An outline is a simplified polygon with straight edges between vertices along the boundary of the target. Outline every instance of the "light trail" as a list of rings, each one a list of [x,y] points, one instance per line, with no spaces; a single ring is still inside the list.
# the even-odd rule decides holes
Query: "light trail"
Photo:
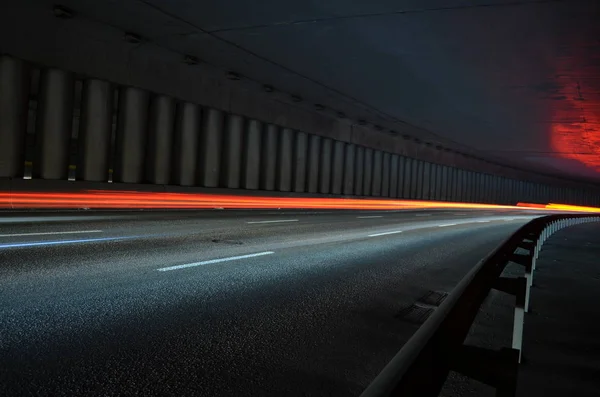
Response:
[[[573,205],[552,203],[546,204],[538,204],[524,203],[518,202],[517,207],[521,208],[534,209],[538,209],[558,211],[581,212],[589,212],[596,213],[600,212],[600,208],[596,207],[580,206]]]
[[[458,208],[463,209],[490,209],[562,210],[585,212],[600,212],[600,208],[572,206],[557,204],[537,204],[517,203],[518,206],[413,200],[378,199],[317,198],[245,196],[197,193],[176,193],[89,190],[77,192],[0,192],[0,209],[80,209],[84,208],[95,209],[214,209],[218,208],[229,209],[330,209],[375,210],[428,209]]]

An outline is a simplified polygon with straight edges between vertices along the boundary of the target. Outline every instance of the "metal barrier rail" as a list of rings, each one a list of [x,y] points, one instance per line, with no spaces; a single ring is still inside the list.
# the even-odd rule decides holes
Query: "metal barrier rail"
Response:
[[[451,369],[496,388],[498,396],[514,396],[516,391],[518,365],[521,361],[522,339],[524,318],[529,306],[529,294],[537,259],[543,244],[551,235],[562,228],[582,223],[600,221],[600,216],[578,215],[551,215],[535,219],[522,227],[471,270],[443,302],[364,391],[360,397],[406,396],[438,396]],[[492,288],[512,294],[516,299],[511,347],[496,350],[464,345],[465,338],[481,306]],[[502,273],[509,261],[524,266],[524,275],[520,277],[502,277]]]

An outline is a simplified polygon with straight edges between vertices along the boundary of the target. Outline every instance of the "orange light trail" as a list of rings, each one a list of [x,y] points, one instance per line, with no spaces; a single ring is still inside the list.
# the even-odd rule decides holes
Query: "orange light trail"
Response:
[[[466,209],[516,209],[539,210],[556,210],[564,208],[554,207],[550,208],[546,205],[520,203],[516,206],[451,202],[383,199],[272,197],[228,195],[197,193],[175,193],[89,190],[78,192],[0,192],[0,209],[80,209],[84,208],[97,209],[285,209],[338,209],[361,210],[437,209],[449,208]],[[569,206],[568,211],[600,211],[589,207]]]
[[[580,212],[589,212],[596,213],[600,212],[600,208],[596,207],[592,207],[580,206],[564,204],[551,203],[547,204],[541,204],[523,203],[519,202],[516,206],[521,208],[534,209],[559,211]]]

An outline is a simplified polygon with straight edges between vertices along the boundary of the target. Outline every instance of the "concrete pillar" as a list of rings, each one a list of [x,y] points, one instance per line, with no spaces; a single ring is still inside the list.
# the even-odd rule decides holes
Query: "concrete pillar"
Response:
[[[423,199],[422,191],[423,187],[423,172],[424,166],[423,161],[416,159],[415,158],[413,166],[413,172],[411,180],[412,185],[411,192],[411,198],[419,200]]]
[[[310,135],[309,140],[308,166],[307,179],[307,191],[310,193],[317,193],[319,188],[320,160],[320,154],[321,140],[320,136],[314,135]]]
[[[494,176],[495,194],[498,203],[502,203],[502,205],[505,201],[504,198],[504,194],[505,192],[503,188],[503,184],[504,180],[503,178],[498,176]]]
[[[474,196],[474,201],[478,203],[482,203],[481,196],[482,198],[481,178],[481,173],[475,171],[474,176],[474,189],[475,187]]]
[[[287,192],[291,191],[292,185],[292,167],[293,153],[294,131],[288,128],[283,128],[280,133],[278,149],[278,156],[276,177],[277,179],[277,189],[280,191]]]
[[[344,168],[344,174],[343,195],[350,195],[354,194],[354,186],[355,172],[354,174],[355,166],[355,157],[356,145],[348,143],[345,145]]]
[[[441,187],[441,179],[440,181],[441,176],[440,165],[438,164],[432,163],[430,167],[430,183],[429,190],[430,194],[429,199],[432,200],[439,201],[441,196],[440,185]]]
[[[471,172],[472,184],[472,202],[479,203],[480,201],[480,178],[479,180],[480,174],[477,172]]]
[[[516,202],[525,202],[527,201],[525,195],[525,182],[522,180],[517,180],[517,191]]]
[[[459,198],[461,186],[460,185],[460,171],[457,167],[453,167],[451,168],[452,172],[452,192],[453,190],[451,201],[454,202],[459,202],[460,200],[460,196]]]
[[[408,189],[406,192],[406,197],[410,199],[417,199],[417,189],[418,181],[417,177],[418,171],[418,160],[414,159],[409,159],[410,163],[408,168],[409,174],[407,178],[408,185]]]
[[[262,148],[261,153],[261,168],[260,185],[262,190],[275,190],[278,147],[279,127],[273,124],[267,124],[263,134]]]
[[[448,167],[446,166],[442,166],[441,171],[441,188],[440,186],[441,194],[440,199],[444,201],[448,201],[449,197],[451,194],[451,190],[452,186],[451,182],[451,178]]]
[[[466,171],[463,169],[459,168],[457,169],[458,187],[457,198],[459,202],[467,202],[467,196],[466,192],[467,186],[467,182]]]
[[[382,171],[381,194],[382,197],[389,197],[390,187],[390,175],[391,173],[390,154],[386,152],[383,152],[382,159]]]
[[[469,202],[473,203],[476,202],[476,198],[477,188],[476,183],[475,172],[471,171],[468,171],[468,190]]]
[[[178,185],[185,186],[191,186],[195,185],[198,178],[197,167],[199,146],[202,124],[202,108],[197,104],[186,102],[177,103],[176,110],[176,117],[172,156],[172,163],[171,182]]]
[[[540,183],[539,185],[540,189],[540,201],[543,203],[548,203],[546,192],[546,187],[545,185]],[[589,198],[590,200],[590,193],[588,190],[588,204],[590,203]]]
[[[397,187],[397,193],[396,197],[399,198],[403,198],[404,196],[404,183],[405,175],[406,161],[407,159],[403,156],[399,156],[398,160],[398,164]]]
[[[509,179],[509,187],[510,191],[509,198],[509,204],[511,205],[515,205],[518,199],[517,198],[517,180],[513,179]]]
[[[259,189],[260,177],[261,146],[262,140],[263,123],[257,120],[252,119],[247,121],[245,128],[244,135],[242,175],[242,186],[246,189],[254,190]]]
[[[199,156],[198,154],[199,185],[206,187],[218,187],[219,185],[224,122],[224,113],[216,109],[209,108],[204,110],[204,116],[202,122],[202,127]]]
[[[452,197],[448,200],[455,202],[459,201],[460,188],[459,185],[459,172],[458,168],[454,167],[449,167],[449,171],[452,175],[451,179],[451,183]]]
[[[502,178],[498,176],[494,175],[492,179],[493,181],[493,187],[495,194],[495,199],[497,204],[500,204],[504,202],[503,197],[502,182]]]
[[[554,196],[553,202],[558,203],[562,203],[564,200],[564,188],[561,186],[559,186],[555,188],[555,198]]]
[[[363,195],[368,196],[372,195],[372,186],[373,164],[373,150],[370,148],[365,148],[364,161],[363,191]]]
[[[149,100],[149,94],[147,91],[133,87],[122,87],[119,92],[119,111],[117,121],[117,127],[115,153],[115,164],[113,176],[113,181],[125,183],[141,183],[144,178],[144,165],[147,135]]]
[[[433,200],[440,201],[444,192],[442,190],[442,166],[438,164],[431,164],[430,175],[430,199]]]
[[[240,187],[241,173],[241,159],[243,139],[243,133],[245,121],[242,116],[234,114],[228,114],[226,118],[222,151],[221,172],[221,186],[235,189]]]
[[[502,197],[503,193],[501,188],[502,178],[496,175],[492,175],[492,183],[494,195],[494,203],[499,204],[503,203]]]
[[[93,79],[86,79],[83,84],[81,107],[81,113],[78,137],[79,148],[78,155],[78,163],[76,169],[77,179],[88,181],[107,182],[109,175],[109,157],[113,118],[113,93],[111,85],[107,82]]]
[[[333,148],[333,162],[331,182],[331,194],[341,194],[343,185],[344,161],[344,143],[340,141],[334,141]]]
[[[432,163],[430,170],[430,185],[429,189],[430,193],[430,200],[437,200],[437,201],[441,200],[442,193],[442,177],[443,169],[441,165]]]
[[[479,202],[482,203],[487,203],[486,197],[487,193],[486,188],[486,174],[480,173],[478,177],[479,181]]]
[[[293,192],[305,192],[306,190],[307,153],[308,149],[308,135],[304,132],[297,132],[295,137],[293,171]]]
[[[399,156],[396,154],[392,154],[390,161],[390,187],[389,196],[394,198],[398,198],[398,183],[399,161]]]
[[[444,166],[439,164],[432,164],[431,169],[431,177],[430,194],[431,200],[435,200],[440,201],[444,199],[442,199],[447,193],[442,188],[444,183],[443,182],[443,170]]]
[[[479,200],[482,204],[487,202],[486,197],[487,194],[486,189],[486,175],[480,172],[479,177]]]
[[[0,178],[23,178],[24,172],[25,137],[27,126],[30,80],[29,68],[23,61],[4,55],[0,55]]]
[[[524,181],[520,180],[516,180],[516,198],[515,202],[524,202],[526,201],[524,185],[525,187],[525,185]]]
[[[365,165],[364,167],[365,148],[361,146],[357,146],[356,151],[356,158],[354,170],[354,194],[360,196],[364,194],[364,182],[363,184]]]
[[[423,177],[422,181],[421,198],[425,200],[431,200],[431,172],[432,164],[428,162],[423,162],[422,173]]]
[[[461,168],[457,168],[457,201],[460,202],[467,202],[466,189],[467,183],[466,176],[466,172],[465,170]]]
[[[331,166],[332,144],[332,140],[328,138],[322,138],[321,143],[319,183],[319,193],[326,194],[330,193],[331,181]]]
[[[447,201],[456,201],[457,191],[457,172],[456,168],[448,166],[448,172],[447,170],[449,177],[448,186],[449,192],[447,197]]]
[[[37,136],[36,149],[36,158],[33,162],[33,178],[67,180],[69,163],[71,133],[73,121],[73,111],[74,79],[72,74],[58,69],[46,69],[41,72],[36,119],[36,132]]]
[[[465,190],[466,202],[470,202],[471,203],[475,201],[475,195],[474,176],[474,172],[472,171],[466,171],[466,185]]]
[[[378,150],[373,150],[373,172],[371,194],[373,196],[377,196],[377,197],[381,196],[382,189],[383,159],[382,152]]]
[[[413,198],[411,193],[412,187],[412,183],[414,163],[414,159],[410,158],[405,158],[404,167],[403,189],[403,193],[402,198],[407,199]]]
[[[156,95],[151,100],[148,127],[148,142],[146,147],[145,170],[145,180],[150,183],[155,184],[169,184],[171,175],[171,167],[172,142],[174,134],[175,122],[175,111],[176,107],[175,102],[172,98],[162,95]],[[192,168],[196,166],[191,164]]]

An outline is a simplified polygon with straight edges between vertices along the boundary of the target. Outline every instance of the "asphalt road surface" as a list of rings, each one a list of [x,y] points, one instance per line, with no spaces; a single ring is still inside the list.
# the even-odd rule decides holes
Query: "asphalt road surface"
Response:
[[[407,309],[419,301],[421,310],[436,309],[427,294],[449,292],[470,268],[534,215],[521,212],[453,210],[422,212],[191,211],[187,212],[115,212],[0,214],[0,395],[80,396],[84,395],[195,396],[357,396],[417,329],[422,317],[406,316]]]

